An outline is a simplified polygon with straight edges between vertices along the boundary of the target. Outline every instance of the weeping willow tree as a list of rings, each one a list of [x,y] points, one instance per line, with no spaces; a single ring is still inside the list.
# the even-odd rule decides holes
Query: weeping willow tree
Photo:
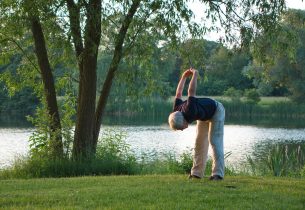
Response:
[[[300,103],[304,102],[305,92],[305,68],[304,57],[305,53],[304,36],[305,29],[304,25],[305,19],[305,12],[302,10],[287,10],[282,16],[282,18],[279,24],[276,36],[271,36],[267,33],[262,33],[256,40],[252,49],[254,60],[247,68],[247,72],[248,76],[254,78],[258,87],[268,84],[271,90],[274,88],[288,89],[288,95],[292,101]]]
[[[1,64],[9,63],[13,55],[20,54],[22,58],[14,72],[8,67],[1,77],[6,83],[12,93],[28,86],[32,87],[40,97],[46,111],[41,111],[48,120],[45,127],[48,134],[45,138],[53,157],[62,157],[64,151],[63,147],[65,136],[63,132],[63,121],[67,122],[67,118],[59,107],[58,100],[59,95],[67,96],[63,107],[66,113],[72,113],[68,107],[73,105],[71,95],[76,97],[75,115],[72,156],[76,159],[90,158],[95,154],[99,134],[108,98],[114,81],[119,70],[122,59],[128,59],[129,52],[136,47],[139,56],[143,46],[149,49],[148,45],[139,44],[148,34],[157,35],[157,39],[168,42],[177,42],[182,34],[187,33],[199,37],[211,30],[218,30],[222,28],[225,32],[224,41],[236,43],[240,40],[246,40],[238,44],[248,43],[258,33],[265,30],[270,30],[275,26],[280,14],[285,8],[285,0],[257,0],[235,1],[201,0],[203,17],[201,24],[197,24],[192,21],[193,13],[188,6],[189,0],[157,0],[153,1],[141,0],[111,0],[107,1],[97,0],[2,0],[0,4],[0,14],[1,30],[0,34],[1,52]],[[97,84],[97,63],[98,53],[107,51],[111,53],[111,60],[101,84]],[[66,87],[77,86],[76,94]],[[146,80],[152,84],[158,84],[153,82],[154,77],[150,76]],[[141,63],[141,56],[133,61]],[[219,28],[213,24],[220,22]],[[236,28],[240,32],[236,37]],[[154,68],[147,68],[148,72]]]

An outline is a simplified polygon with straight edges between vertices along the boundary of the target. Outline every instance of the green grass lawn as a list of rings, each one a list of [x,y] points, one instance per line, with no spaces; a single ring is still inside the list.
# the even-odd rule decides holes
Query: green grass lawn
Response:
[[[167,209],[261,209],[305,209],[305,179],[281,178],[235,177],[226,177],[225,181],[215,182],[208,181],[207,179],[190,181],[184,175],[150,175],[146,176],[110,176],[67,178],[33,179],[23,180],[0,180],[0,209]]]

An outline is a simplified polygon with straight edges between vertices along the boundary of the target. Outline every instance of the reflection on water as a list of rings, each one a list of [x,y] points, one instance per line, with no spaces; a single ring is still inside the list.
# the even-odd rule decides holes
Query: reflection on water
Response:
[[[252,126],[226,125],[225,127],[224,142],[225,152],[232,152],[232,155],[228,159],[230,163],[239,162],[245,159],[245,157],[251,153],[254,145],[262,143],[266,141],[284,141],[288,140],[295,141],[303,141],[305,144],[305,129],[295,129],[273,128],[263,128]],[[176,154],[181,154],[186,148],[193,148],[196,134],[196,129],[195,125],[190,126],[189,128],[183,131],[170,131],[166,125],[162,126],[158,126],[150,128],[148,127],[127,127],[123,128],[129,134],[127,139],[134,149],[138,151],[145,151],[155,149],[159,152],[166,152],[170,151]]]
[[[12,161],[16,158],[20,156],[26,155],[29,149],[28,143],[28,139],[32,131],[32,130],[27,129],[9,128],[0,128],[0,168],[2,168],[11,165]]]
[[[194,124],[184,131],[171,131],[166,124],[155,126],[108,126],[103,126],[103,128],[114,128],[124,130],[127,134],[127,142],[136,153],[138,155],[144,152],[147,153],[155,150],[158,153],[173,153],[177,155],[181,154],[184,150],[192,148],[194,144],[196,132],[196,128]],[[266,128],[254,126],[234,125],[225,125],[225,131],[224,142],[225,152],[232,152],[232,155],[227,160],[235,165],[244,160],[246,156],[252,153],[254,145],[261,144],[267,141],[282,142],[289,140],[305,142],[305,128],[297,129],[275,128]],[[27,140],[33,130],[33,129],[0,128],[0,168],[11,164],[16,155],[24,155],[29,150]]]

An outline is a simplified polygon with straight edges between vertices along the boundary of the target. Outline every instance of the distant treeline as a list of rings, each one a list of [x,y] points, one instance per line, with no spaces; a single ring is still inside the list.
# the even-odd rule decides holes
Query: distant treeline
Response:
[[[24,89],[19,92],[18,92],[12,96],[9,95],[4,86],[3,83],[0,83],[0,113],[2,116],[15,115],[20,116],[29,115],[34,113],[37,106],[38,106],[39,102],[38,98],[34,95],[32,90],[27,88],[28,89]]]

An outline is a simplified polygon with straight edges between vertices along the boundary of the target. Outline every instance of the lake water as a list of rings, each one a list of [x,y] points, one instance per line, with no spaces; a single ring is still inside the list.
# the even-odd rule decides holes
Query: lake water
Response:
[[[195,125],[192,125],[187,129],[183,131],[171,131],[166,124],[162,125],[136,126],[129,125],[111,126],[103,126],[102,129],[109,128],[119,129],[127,133],[126,141],[136,153],[138,156],[142,153],[170,153],[175,154],[178,156],[186,150],[190,150],[194,146],[194,142],[196,133],[196,129]],[[243,161],[247,155],[251,154],[255,145],[267,142],[277,142],[292,141],[305,143],[305,126],[302,128],[286,128],[264,127],[249,125],[225,125],[224,142],[224,151],[233,153],[228,157],[227,161],[231,164],[237,165]],[[10,166],[16,157],[22,156],[27,154],[29,150],[28,138],[33,131],[33,128],[0,128],[0,168]]]

